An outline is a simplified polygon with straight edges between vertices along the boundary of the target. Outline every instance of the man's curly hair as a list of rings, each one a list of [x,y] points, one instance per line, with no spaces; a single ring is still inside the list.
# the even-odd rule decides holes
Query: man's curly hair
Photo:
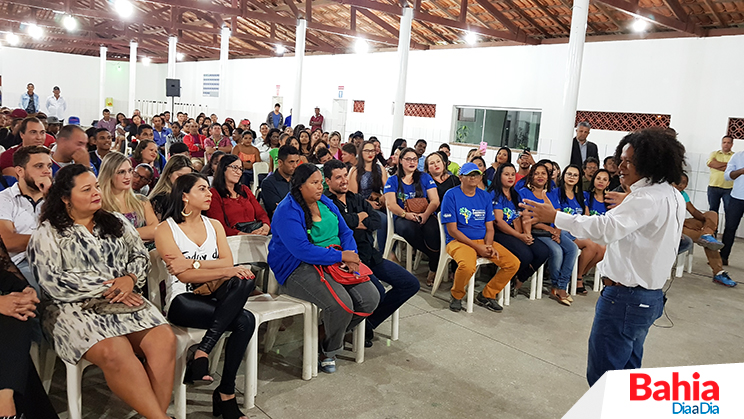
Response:
[[[618,145],[615,152],[615,160],[619,164],[622,151],[626,145],[632,146],[634,153],[631,161],[639,175],[643,178],[647,178],[653,183],[679,183],[684,172],[685,158],[685,147],[676,138],[676,133],[666,128],[648,128],[643,130],[631,133],[624,137]]]

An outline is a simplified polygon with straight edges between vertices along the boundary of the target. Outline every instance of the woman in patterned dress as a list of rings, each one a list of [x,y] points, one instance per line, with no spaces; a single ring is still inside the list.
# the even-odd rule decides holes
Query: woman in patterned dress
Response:
[[[103,159],[98,179],[101,192],[101,203],[104,211],[121,213],[135,228],[144,242],[154,242],[154,234],[158,221],[151,205],[144,197],[135,194],[132,189],[132,182],[133,168],[131,163],[123,154],[116,152],[110,152]]]
[[[27,256],[41,287],[45,308],[42,312],[42,326],[59,357],[69,364],[76,364],[83,358],[101,368],[111,391],[147,419],[164,419],[171,398],[175,363],[175,336],[163,315],[150,303],[142,298],[134,289],[144,285],[149,265],[149,256],[136,230],[123,216],[101,209],[101,197],[96,178],[89,169],[78,163],[63,168],[59,171],[42,207],[39,227],[33,234],[28,245]],[[123,314],[99,314],[82,306],[91,298],[104,298],[131,307],[146,305],[140,311]],[[146,363],[140,362],[136,355],[144,356]]]

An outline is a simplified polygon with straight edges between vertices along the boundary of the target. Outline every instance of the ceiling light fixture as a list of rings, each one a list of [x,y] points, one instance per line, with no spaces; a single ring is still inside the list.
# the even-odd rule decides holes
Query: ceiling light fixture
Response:
[[[633,21],[632,26],[633,31],[638,32],[645,32],[647,29],[649,25],[648,20],[638,18]]]
[[[30,36],[34,39],[40,39],[43,35],[43,29],[35,24],[28,24],[27,28],[27,32],[29,36]]]
[[[8,33],[7,33],[5,38],[9,45],[14,46],[18,45],[20,41],[20,38],[15,34],[10,32]]]
[[[363,39],[359,38],[361,39],[357,39],[357,40],[354,47],[356,53],[359,54],[364,54],[368,52],[369,50],[369,45],[367,41]]]
[[[278,55],[282,55],[286,52],[286,48],[282,45],[281,44],[276,46],[276,52]]]
[[[145,56],[144,58],[143,56],[141,61],[144,66],[149,66],[151,62],[151,60],[150,58]]]
[[[134,10],[132,3],[128,0],[115,0],[114,6],[116,11],[120,17],[124,18],[128,18],[133,14]]]
[[[64,17],[62,21],[63,25],[68,31],[73,32],[77,30],[78,24],[77,20],[72,16],[68,15]]]
[[[181,61],[184,60],[185,56],[185,54],[180,52],[176,54],[176,57],[177,61]]]
[[[477,43],[478,39],[477,35],[475,33],[471,32],[467,32],[467,33],[465,36],[465,40],[468,44],[473,45],[474,45]]]

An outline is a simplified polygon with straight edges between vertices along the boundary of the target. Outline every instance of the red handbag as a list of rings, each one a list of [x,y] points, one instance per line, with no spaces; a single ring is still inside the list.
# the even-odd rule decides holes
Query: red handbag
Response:
[[[342,300],[338,296],[331,285],[326,279],[324,273],[328,273],[336,282],[342,285],[352,285],[370,281],[369,275],[373,274],[370,268],[360,262],[359,272],[350,272],[345,264],[339,263],[332,265],[324,265],[322,266],[314,265],[320,277],[321,281],[325,284],[336,301],[346,312],[363,317],[369,316],[373,313],[366,313],[356,312],[346,306]],[[332,245],[328,247],[341,251],[343,250],[339,245]]]

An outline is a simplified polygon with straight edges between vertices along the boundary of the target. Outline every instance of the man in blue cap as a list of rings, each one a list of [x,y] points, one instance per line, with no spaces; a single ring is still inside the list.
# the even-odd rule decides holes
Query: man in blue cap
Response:
[[[451,291],[450,310],[458,312],[462,309],[462,299],[465,295],[465,288],[476,269],[476,261],[480,257],[489,259],[500,268],[482,291],[474,298],[476,303],[492,311],[500,312],[503,308],[496,302],[496,297],[510,281],[520,267],[519,259],[498,243],[493,243],[495,218],[490,194],[477,187],[483,175],[476,165],[471,162],[463,165],[458,173],[462,184],[447,191],[442,199],[441,210],[441,221],[446,227],[446,251],[458,264]]]

